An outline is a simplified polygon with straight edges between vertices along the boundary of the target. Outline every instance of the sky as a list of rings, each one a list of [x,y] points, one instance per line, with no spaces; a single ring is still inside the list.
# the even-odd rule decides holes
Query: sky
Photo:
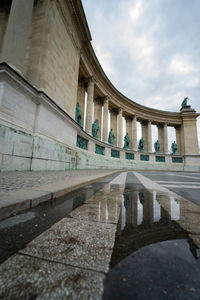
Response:
[[[182,100],[186,97],[190,99],[188,104],[198,112],[200,111],[200,0],[90,0],[82,0],[82,2],[92,37],[92,44],[98,59],[107,76],[119,91],[132,100],[143,105],[158,109],[179,112]],[[169,134],[171,141],[175,138],[174,131],[171,127]],[[200,116],[198,119],[198,134],[200,143]],[[155,140],[157,135],[154,127],[153,134]]]

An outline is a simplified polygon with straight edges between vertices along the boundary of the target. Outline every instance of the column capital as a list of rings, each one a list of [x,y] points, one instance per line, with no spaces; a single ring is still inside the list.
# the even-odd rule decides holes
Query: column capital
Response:
[[[106,102],[108,105],[110,98],[110,97],[111,96],[107,95],[103,97],[102,97],[104,105]]]

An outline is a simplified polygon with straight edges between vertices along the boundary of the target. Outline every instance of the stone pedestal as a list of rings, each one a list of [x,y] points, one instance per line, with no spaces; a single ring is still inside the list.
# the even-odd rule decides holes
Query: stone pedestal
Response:
[[[196,113],[195,110],[188,108],[184,108],[181,110],[182,124],[182,129],[184,148],[184,154],[188,155],[189,154],[197,154],[199,153],[198,144],[197,127],[196,124],[196,119],[199,114]]]

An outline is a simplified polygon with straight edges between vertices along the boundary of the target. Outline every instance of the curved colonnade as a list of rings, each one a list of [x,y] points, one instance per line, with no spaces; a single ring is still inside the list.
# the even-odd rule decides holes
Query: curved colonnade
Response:
[[[2,159],[3,170],[18,169],[18,158],[27,160],[24,169],[50,169],[56,169],[97,167],[102,168],[109,166],[109,168],[155,168],[183,170],[185,164],[192,166],[187,170],[200,169],[199,154],[196,120],[199,115],[194,109],[186,105],[178,112],[170,112],[158,110],[143,106],[129,99],[118,91],[106,76],[96,56],[91,43],[91,37],[82,5],[80,0],[11,0],[2,2],[0,6],[0,15],[2,19],[2,25],[0,29],[0,55],[1,71],[0,116],[2,130],[8,133],[17,129],[25,136],[30,135],[29,145],[26,152],[19,144],[19,134],[15,133],[11,144],[5,133],[1,144],[6,143],[7,147],[0,148],[0,155]],[[176,143],[179,150],[172,155],[168,153],[168,127],[174,127],[176,132]],[[159,148],[156,154],[152,150],[152,125],[157,125]],[[138,150],[137,123],[140,123],[144,145]],[[10,154],[17,162],[17,167],[7,166],[6,159],[10,158]],[[123,118],[125,118],[128,142],[124,146]],[[178,168],[169,167],[170,163],[179,163]],[[94,120],[98,120],[96,131],[93,132]],[[33,167],[33,159],[37,160],[37,167]],[[70,153],[67,159],[61,152]],[[113,135],[109,138],[109,131],[112,127]],[[160,168],[157,163],[167,163]],[[22,150],[14,151],[18,147]],[[91,161],[88,165],[84,161]],[[143,166],[138,164],[144,161]]]

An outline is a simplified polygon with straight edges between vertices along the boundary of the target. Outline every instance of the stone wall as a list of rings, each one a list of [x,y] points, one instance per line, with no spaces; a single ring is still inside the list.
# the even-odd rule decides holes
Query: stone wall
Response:
[[[75,110],[77,93],[80,50],[79,41],[72,23],[71,17],[66,7],[65,1],[60,1],[62,5],[58,5],[56,1],[44,1],[39,0],[34,10],[32,29],[30,40],[29,53],[26,68],[26,78],[34,85],[43,90],[63,109],[72,117],[75,118]],[[65,12],[65,16],[63,16],[63,11]]]

